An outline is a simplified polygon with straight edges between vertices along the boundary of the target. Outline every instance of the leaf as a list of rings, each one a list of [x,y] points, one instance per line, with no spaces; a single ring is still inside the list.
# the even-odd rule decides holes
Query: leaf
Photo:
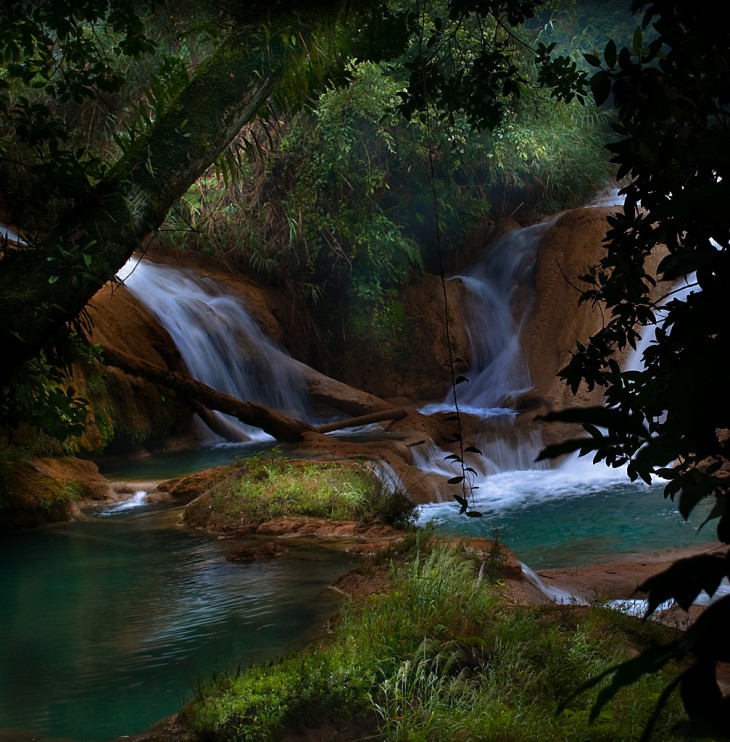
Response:
[[[448,485],[449,484],[457,484],[461,483],[464,479],[464,476],[460,475],[451,478],[447,480]]]
[[[474,510],[470,510],[465,513],[469,517],[483,517],[483,513]]]
[[[460,375],[455,378],[454,383],[455,384],[457,385],[466,382],[470,381],[467,377]]]
[[[611,82],[610,78],[604,71],[594,74],[591,78],[590,83],[591,91],[593,95],[596,106],[602,105],[609,97],[611,90]]]
[[[584,424],[583,427],[593,438],[600,439],[604,437],[602,432],[595,426],[590,424]]]
[[[703,554],[678,560],[662,572],[649,578],[639,585],[637,590],[648,593],[648,605],[645,617],[650,616],[658,606],[667,601],[673,600],[686,611],[704,589],[710,596],[714,595],[722,580],[728,574],[728,561],[724,555]]]
[[[640,27],[636,27],[634,31],[632,42],[632,51],[636,56],[640,56],[643,44],[642,32]]]
[[[646,438],[650,437],[649,431],[640,419],[617,409],[600,406],[581,408],[567,408],[563,410],[550,412],[536,418],[548,422],[560,422],[586,424],[609,429],[618,432],[636,435]]]
[[[548,445],[541,450],[535,460],[538,461],[554,458],[579,450],[581,451],[581,455],[585,455],[588,451],[593,450],[599,446],[595,439],[587,438],[573,439],[554,444]]]
[[[656,672],[662,668],[665,664],[679,653],[676,642],[668,645],[649,647],[636,657],[611,667],[582,684],[576,691],[558,705],[557,713],[561,713],[576,697],[600,684],[606,678],[613,675],[612,683],[600,692],[594,705],[591,710],[589,720],[594,721],[599,715],[602,709],[622,688],[635,682],[645,675]]]
[[[462,497],[459,495],[453,495],[453,497],[459,504],[463,506],[468,504],[466,499]]]
[[[617,59],[617,47],[615,42],[612,38],[606,45],[604,52],[604,57],[606,64],[609,68],[613,68],[615,66]]]
[[[727,662],[730,658],[730,637],[727,628],[730,623],[730,596],[724,596],[707,607],[679,640],[679,646],[683,652],[691,652],[698,657],[706,657],[716,661]]]
[[[687,670],[681,675],[680,693],[685,710],[691,719],[711,717],[713,711],[717,710],[722,700],[722,693],[718,686],[715,671],[715,663],[711,659],[704,657],[698,660]]]
[[[464,449],[465,452],[474,453],[479,454],[477,455],[482,455],[482,451],[474,446],[469,446]]]

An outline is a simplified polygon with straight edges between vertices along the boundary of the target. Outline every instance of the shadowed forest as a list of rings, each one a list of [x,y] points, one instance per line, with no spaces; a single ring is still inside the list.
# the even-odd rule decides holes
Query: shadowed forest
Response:
[[[665,740],[679,735],[721,740],[730,733],[726,630],[730,402],[723,379],[727,348],[729,59],[723,24],[690,3],[511,0],[192,2],[185,0],[8,1],[0,10],[0,513],[5,609],[0,628],[0,740],[153,741],[302,740]]]

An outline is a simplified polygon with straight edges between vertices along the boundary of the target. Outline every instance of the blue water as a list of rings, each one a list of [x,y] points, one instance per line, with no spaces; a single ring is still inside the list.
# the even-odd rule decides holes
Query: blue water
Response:
[[[242,459],[257,455],[276,455],[271,452],[284,451],[285,447],[273,441],[254,441],[242,443],[229,443],[207,446],[181,451],[165,452],[133,457],[108,457],[95,460],[102,474],[112,480],[139,481],[162,480],[189,474],[218,466],[229,465],[237,459]]]
[[[250,564],[233,563],[225,559],[234,542],[214,540],[178,526],[179,510],[143,507],[35,531],[4,534],[0,544],[0,591],[4,604],[0,616],[0,739],[18,739],[2,733],[9,728],[25,729],[42,736],[98,742],[142,732],[154,722],[177,711],[194,693],[199,679],[274,656],[307,640],[336,608],[336,596],[326,586],[351,565],[349,557],[313,549],[295,550],[277,559]],[[526,565],[536,569],[616,561],[636,555],[716,542],[712,523],[697,531],[708,510],[703,504],[687,523],[662,493],[663,485],[630,484],[621,473],[571,467],[552,471],[512,471],[485,477],[475,492],[474,506],[483,513],[483,518],[465,518],[453,501],[421,507],[420,523],[433,521],[438,535],[498,536]],[[158,479],[225,463],[251,453],[251,443],[130,461],[107,462],[101,469],[109,476],[143,480]],[[258,453],[269,455],[271,446],[258,446]]]
[[[479,483],[480,487],[475,493],[474,508],[484,514],[480,519],[459,515],[459,506],[450,502],[421,507],[420,524],[432,521],[438,533],[453,536],[498,537],[524,563],[534,569],[580,566],[618,561],[649,552],[659,552],[717,542],[713,521],[699,530],[709,511],[709,503],[700,503],[687,522],[680,515],[674,502],[664,498],[662,482],[647,486],[604,471],[599,468],[592,479],[578,473],[547,471],[510,472],[489,477]]]
[[[213,540],[176,525],[177,512],[142,510],[26,532],[4,534],[0,544],[0,593],[4,598],[0,617],[0,739],[5,728],[23,728],[44,736],[103,742],[121,735],[139,734],[156,721],[175,712],[193,695],[198,680],[218,671],[232,669],[280,654],[320,629],[337,604],[337,596],[326,586],[350,566],[349,557],[310,549],[247,565],[226,560],[226,551],[234,547],[233,542]]]

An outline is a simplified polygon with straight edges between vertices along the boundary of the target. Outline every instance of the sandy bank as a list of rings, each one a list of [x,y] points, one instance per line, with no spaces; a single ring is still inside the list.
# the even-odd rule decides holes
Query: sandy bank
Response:
[[[701,553],[724,553],[727,547],[720,544],[705,544],[695,547],[637,555],[634,559],[613,563],[574,568],[561,568],[540,570],[536,573],[548,587],[567,591],[588,601],[598,598],[620,598],[645,597],[640,593],[636,593],[636,589],[645,579],[662,571],[678,559]]]

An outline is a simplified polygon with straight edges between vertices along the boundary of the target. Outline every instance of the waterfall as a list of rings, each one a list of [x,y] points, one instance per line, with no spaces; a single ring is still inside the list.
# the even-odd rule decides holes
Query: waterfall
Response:
[[[133,496],[121,502],[106,508],[99,513],[100,516],[104,516],[111,515],[142,507],[147,504],[148,494],[147,490],[137,490]]]
[[[541,240],[558,218],[554,217],[547,221],[507,233],[489,246],[466,273],[453,278],[462,281],[466,291],[466,318],[472,366],[463,376],[468,380],[457,387],[457,399],[461,411],[483,419],[490,432],[471,442],[483,453],[468,463],[479,471],[479,477],[508,471],[549,468],[546,462],[534,463],[542,445],[542,438],[537,431],[518,431],[515,412],[504,403],[532,388],[529,369],[521,346],[521,332],[533,305],[532,279],[536,258]],[[436,453],[427,450],[416,457],[423,470],[444,473],[442,465],[434,460]],[[443,403],[422,408],[424,414],[453,410],[453,401],[450,393]],[[447,453],[439,452],[438,457],[443,459]]]
[[[557,219],[553,219],[539,224],[509,232],[490,246],[466,274],[460,277],[467,290],[467,309],[468,333],[471,347],[472,369],[463,375],[470,380],[458,388],[458,403],[466,409],[481,409],[500,408],[506,399],[531,389],[530,373],[522,351],[520,334],[532,305],[531,281],[537,252],[542,238]]]
[[[219,391],[242,400],[257,402],[299,418],[307,416],[309,404],[302,381],[293,361],[274,341],[265,336],[240,299],[224,292],[219,284],[190,270],[133,258],[119,271],[118,276],[133,295],[151,312],[172,337],[191,377]],[[241,433],[244,438],[263,439],[268,437],[262,431],[243,424],[234,418],[218,412],[214,414]]]

